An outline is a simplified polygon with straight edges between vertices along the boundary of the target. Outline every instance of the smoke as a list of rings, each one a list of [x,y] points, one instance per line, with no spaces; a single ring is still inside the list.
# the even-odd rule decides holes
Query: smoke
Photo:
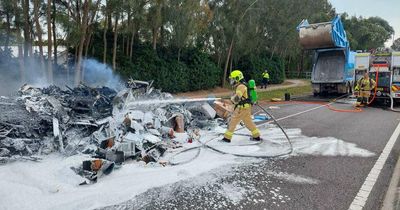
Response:
[[[42,87],[49,85],[46,77],[47,73],[46,63],[42,65],[39,59],[33,58],[29,58],[24,60],[22,65],[24,66],[22,74],[18,58],[13,57],[5,52],[3,50],[0,54],[0,95],[9,95],[16,92],[23,84],[29,84],[33,86]],[[57,73],[57,71],[54,72]]]
[[[73,88],[74,84],[75,67],[73,64],[69,65],[53,65],[53,82],[50,82],[47,77],[48,74],[47,69],[47,60],[45,60],[43,67],[38,57],[29,58],[24,61],[24,80],[22,80],[19,61],[18,59],[7,53],[0,48],[0,95],[10,95],[16,93],[23,84],[28,84],[37,87],[46,87],[53,84],[63,88],[67,85]],[[82,76],[83,78],[82,82],[87,85],[92,87],[105,86],[118,90],[122,89],[124,84],[120,77],[112,71],[110,67],[93,59],[85,59],[82,63]]]
[[[122,80],[119,75],[115,74],[111,68],[107,65],[99,62],[97,60],[91,59],[85,59],[83,62],[83,79],[84,83],[90,86],[106,86],[113,89],[117,90],[121,90],[123,87],[124,82]]]

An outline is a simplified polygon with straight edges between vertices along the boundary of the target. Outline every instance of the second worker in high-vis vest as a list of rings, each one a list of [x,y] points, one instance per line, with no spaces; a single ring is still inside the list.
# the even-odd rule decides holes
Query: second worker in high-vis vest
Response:
[[[264,88],[266,89],[269,82],[270,76],[267,69],[266,68],[262,74],[262,82],[261,89]]]

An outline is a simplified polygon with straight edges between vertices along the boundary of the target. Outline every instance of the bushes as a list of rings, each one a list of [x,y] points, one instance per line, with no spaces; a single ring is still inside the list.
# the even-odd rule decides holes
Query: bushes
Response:
[[[209,55],[196,48],[192,48],[179,50],[172,47],[158,47],[156,52],[149,43],[144,43],[134,46],[133,55],[132,59],[128,58],[119,48],[117,58],[117,70],[122,77],[148,81],[153,79],[155,87],[173,93],[209,89],[213,88],[221,84],[221,80],[224,70],[217,66]],[[250,55],[240,59],[236,68],[242,70],[247,80],[251,78],[256,80],[259,85],[262,79],[261,75],[265,68],[269,70],[271,83],[277,84],[283,82],[285,77],[283,61],[275,57],[270,60],[268,55]],[[92,55],[102,61],[102,55],[101,50]],[[112,57],[112,51],[108,49],[108,59]]]
[[[215,87],[220,84],[222,69],[218,68],[215,63],[212,62],[208,55],[196,49],[192,49],[183,51],[180,59],[178,62],[177,54],[177,50],[169,49],[170,50],[160,49],[158,53],[151,48],[151,46],[143,45],[135,47],[135,52],[134,59],[130,63],[129,58],[125,59],[120,57],[123,62],[119,62],[120,66],[118,70],[124,77],[131,77],[140,80],[154,80],[155,87],[160,88],[171,93],[190,91],[204,89],[209,89]]]
[[[186,63],[190,71],[188,71],[188,76],[190,83],[189,91],[204,89],[209,89],[220,85],[220,81],[222,76],[222,69],[218,68],[215,63],[213,63],[209,57],[205,54],[196,50],[192,50],[185,52],[182,57],[182,61]]]
[[[250,55],[240,59],[236,68],[242,70],[246,79],[246,80],[253,79],[255,80],[257,84],[261,84],[262,80],[262,72],[267,68],[270,76],[270,82],[274,84],[278,84],[283,82],[285,78],[284,65],[283,61],[279,58],[275,57],[270,60],[268,55]]]

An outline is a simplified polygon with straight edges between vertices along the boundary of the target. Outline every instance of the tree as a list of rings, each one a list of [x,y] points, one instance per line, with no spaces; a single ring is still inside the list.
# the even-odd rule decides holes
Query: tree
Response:
[[[162,16],[161,11],[162,5],[164,0],[152,0],[149,2],[151,6],[149,10],[147,18],[148,20],[148,22],[151,28],[152,38],[152,45],[154,50],[156,50],[158,36],[159,30],[161,26],[162,20]]]
[[[11,1],[1,1],[0,4],[0,14],[4,14],[6,22],[5,21],[6,34],[0,34],[0,36],[5,36],[4,43],[1,44],[4,45],[5,49],[8,49],[10,43],[11,33],[12,33],[11,28],[11,21],[14,15],[14,7]]]
[[[90,43],[88,38],[91,32],[89,29],[91,25],[95,19],[94,16],[96,16],[101,0],[97,0],[94,4],[91,0],[79,0],[73,1],[59,0],[62,5],[68,12],[67,17],[71,17],[72,20],[63,21],[63,25],[70,31],[69,42],[75,49],[76,60],[75,71],[75,83],[76,85],[80,83],[82,78],[82,66],[83,52],[86,46]]]
[[[23,6],[24,24],[24,57],[26,61],[28,57],[28,56],[32,55],[32,51],[31,46],[32,48],[31,36],[30,17],[29,11],[29,7],[30,3],[29,0],[23,0]]]
[[[47,11],[46,9],[47,15],[47,39],[48,57],[47,69],[48,71],[48,82],[51,83],[53,82],[53,76],[52,59],[52,36],[51,17],[51,6],[52,0],[47,0]],[[55,33],[54,31],[53,33]]]
[[[296,27],[306,17],[311,23],[330,21],[337,13],[328,0],[229,0],[128,0],[16,0],[12,1],[0,0],[0,32],[1,40],[6,46],[14,43],[18,45],[21,80],[24,72],[23,66],[33,59],[31,47],[34,39],[39,46],[39,62],[43,59],[43,44],[49,49],[47,73],[50,83],[57,70],[65,67],[57,65],[57,45],[65,45],[74,59],[69,60],[68,73],[70,68],[75,70],[75,83],[79,84],[83,76],[82,67],[84,57],[92,57],[111,64],[115,72],[123,75],[158,80],[156,84],[174,91],[183,90],[192,90],[189,83],[183,83],[182,88],[170,88],[171,82],[169,78],[164,79],[160,76],[170,77],[169,71],[183,76],[176,81],[193,80],[194,88],[210,87],[196,80],[204,77],[204,65],[212,69],[213,75],[219,77],[219,85],[225,85],[228,74],[234,68],[243,67],[247,75],[256,76],[262,68],[276,68],[274,81],[278,82],[283,80],[282,72],[296,70],[299,74],[310,67],[311,53],[303,51],[299,45]],[[352,49],[369,49],[383,46],[393,33],[393,29],[384,19],[377,17],[366,18],[360,17],[349,17],[343,13],[342,18]],[[43,31],[48,34],[46,38],[42,37]],[[101,15],[97,14],[101,7]]]
[[[385,42],[390,39],[394,32],[394,29],[389,25],[387,21],[382,19],[383,18],[375,17],[366,18],[360,17],[348,17],[347,14],[343,14],[342,17],[346,31],[347,32],[349,41],[352,49],[359,50],[365,50],[376,49],[384,46]]]
[[[195,1],[186,1],[182,2],[181,0],[171,0],[167,8],[167,14],[165,14],[165,20],[171,24],[170,35],[170,42],[171,46],[178,49],[177,59],[179,62],[182,49],[188,46],[194,42],[190,42],[189,38],[197,33],[199,33],[201,29],[201,26],[204,20],[202,16],[202,5]]]
[[[107,40],[108,22],[108,17],[107,19],[109,12],[109,1],[107,0],[106,3],[106,5],[102,7],[103,14],[105,18],[104,18],[103,41],[103,63],[106,64],[107,62]]]
[[[392,49],[396,51],[400,51],[400,38],[399,38],[394,41],[392,46],[391,47]]]
[[[13,8],[14,8],[15,16],[16,37],[18,48],[18,59],[20,75],[20,79],[22,83],[24,83],[26,79],[25,76],[25,64],[24,59],[22,46],[23,40],[21,36],[21,31],[20,27],[21,23],[21,19],[20,14],[21,14],[21,10],[18,4],[20,3],[18,1],[14,1]]]
[[[91,0],[84,0],[82,7],[83,10],[81,15],[80,11],[77,12],[78,17],[77,21],[81,30],[79,45],[77,46],[78,48],[77,60],[76,64],[75,75],[75,84],[78,85],[81,81],[81,72],[82,66],[81,68],[82,61],[82,57],[85,41],[88,26],[89,12],[89,5],[91,2]],[[79,17],[82,15],[82,18]]]
[[[117,49],[118,33],[118,21],[120,16],[120,12],[117,10],[115,13],[114,31],[114,35],[113,52],[113,57],[112,62],[113,66],[113,70],[116,70],[116,63]]]
[[[53,36],[53,40],[54,54],[54,63],[57,64],[57,41],[56,24],[56,4],[55,0],[52,0],[52,12],[51,16]]]
[[[39,18],[39,11],[41,6],[39,0],[34,0],[34,20],[36,28],[36,35],[38,38],[38,43],[37,43],[39,47],[39,57],[41,65],[41,69],[45,70],[44,64],[43,49],[43,45],[42,34],[43,34],[40,23]]]

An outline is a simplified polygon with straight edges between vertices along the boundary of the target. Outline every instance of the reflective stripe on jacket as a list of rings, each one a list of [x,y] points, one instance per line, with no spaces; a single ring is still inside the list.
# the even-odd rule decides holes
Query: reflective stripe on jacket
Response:
[[[376,82],[372,79],[367,79],[361,78],[357,83],[357,87],[362,91],[369,91],[373,90],[376,84]]]

